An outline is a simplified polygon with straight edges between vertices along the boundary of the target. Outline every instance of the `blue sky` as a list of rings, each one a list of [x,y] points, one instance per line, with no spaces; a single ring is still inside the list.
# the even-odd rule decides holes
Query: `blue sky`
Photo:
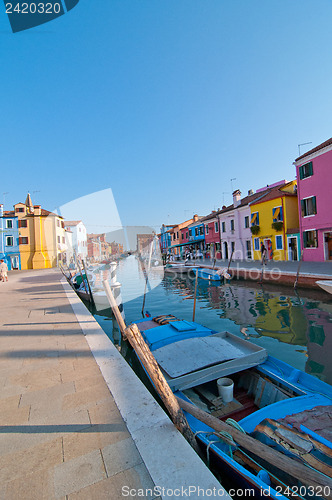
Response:
[[[6,191],[5,209],[24,199],[29,189],[35,202],[50,210],[76,198],[111,187],[123,223],[127,225],[149,225],[159,227],[161,223],[177,223],[194,214],[205,215],[231,200],[231,183],[245,195],[250,188],[256,189],[284,178],[291,180],[296,175],[292,163],[298,155],[298,143],[313,141],[311,145],[302,148],[302,153],[331,137],[332,39],[332,2],[328,0],[144,0],[80,0],[79,4],[69,13],[47,24],[21,33],[12,34],[3,6],[0,10],[0,131],[1,199]]]

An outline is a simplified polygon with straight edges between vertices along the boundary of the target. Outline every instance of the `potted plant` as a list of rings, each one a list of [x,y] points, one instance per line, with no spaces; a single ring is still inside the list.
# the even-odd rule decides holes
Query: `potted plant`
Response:
[[[272,223],[272,228],[276,231],[278,232],[282,230],[283,226],[283,222],[281,221],[277,221]]]
[[[251,229],[251,233],[254,235],[257,235],[260,231],[260,226],[258,225],[254,225],[249,229]]]

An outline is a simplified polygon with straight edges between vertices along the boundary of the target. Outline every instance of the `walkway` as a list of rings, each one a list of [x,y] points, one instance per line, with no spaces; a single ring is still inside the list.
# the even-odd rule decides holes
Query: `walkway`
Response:
[[[0,328],[0,500],[76,499],[122,499],[131,488],[135,492],[149,490],[142,498],[160,498],[155,486],[173,488],[194,484],[206,489],[221,486],[170,422],[168,418],[141,383],[67,283],[61,284],[62,275],[54,270],[9,272],[9,283],[0,283],[1,322]],[[162,498],[173,498],[171,494]]]

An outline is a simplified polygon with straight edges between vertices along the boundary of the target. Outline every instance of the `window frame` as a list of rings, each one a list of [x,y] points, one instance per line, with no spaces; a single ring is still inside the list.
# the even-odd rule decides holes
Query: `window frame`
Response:
[[[9,247],[14,246],[14,237],[11,235],[6,235],[5,238],[6,240],[5,245]],[[9,241],[7,240],[11,240],[12,242],[11,244],[7,242]]]
[[[318,230],[316,229],[309,229],[311,230],[307,230],[303,231],[302,235],[303,243],[303,248],[308,249],[318,248],[319,245],[318,240]],[[315,244],[312,246],[307,246],[308,238],[307,233],[315,233],[313,241]]]
[[[275,244],[276,250],[283,250],[284,248],[283,242],[283,238],[282,235],[275,235]],[[278,243],[276,242],[281,241],[281,247],[278,247]]]
[[[219,233],[219,225],[217,220],[215,223],[214,221],[214,231],[215,233]]]
[[[248,215],[244,217],[244,228],[249,228],[250,226],[250,218]]]
[[[304,164],[299,167],[299,176],[300,180],[304,180],[305,179],[313,176],[313,162],[311,161]],[[305,167],[309,167],[309,172],[306,176],[305,173]]]
[[[308,196],[310,197],[306,197],[300,200],[301,210],[301,215],[303,218],[312,217],[316,215],[317,213],[317,200],[316,196]],[[308,206],[308,200],[313,200],[313,204],[312,204],[314,211],[314,213],[305,213],[305,210]]]
[[[258,237],[254,238],[254,251],[260,251],[260,239],[261,238]]]

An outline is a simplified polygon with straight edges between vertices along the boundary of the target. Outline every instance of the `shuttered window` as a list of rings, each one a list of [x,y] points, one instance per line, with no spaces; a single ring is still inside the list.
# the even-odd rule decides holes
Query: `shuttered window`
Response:
[[[313,166],[312,162],[309,162],[299,167],[299,170],[300,180],[302,180],[313,175]]]
[[[280,207],[274,207],[272,210],[273,223],[274,222],[282,222],[283,220],[283,213],[282,206],[278,206]]]
[[[304,248],[317,248],[318,246],[318,241],[317,230],[311,230],[309,231],[304,231],[303,234],[303,242]]]
[[[259,225],[259,213],[257,212],[251,214],[251,226]]]
[[[317,214],[316,197],[317,196],[315,196],[301,200],[301,211],[302,217],[310,216],[313,215]]]

